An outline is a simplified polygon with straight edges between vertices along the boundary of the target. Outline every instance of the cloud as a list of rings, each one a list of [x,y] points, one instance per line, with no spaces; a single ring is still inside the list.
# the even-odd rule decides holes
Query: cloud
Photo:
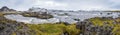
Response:
[[[31,7],[33,6],[34,0],[0,0],[0,7],[4,6],[8,6],[10,8],[18,10],[22,10],[22,11],[26,10]]]
[[[107,0],[35,0],[39,3],[35,3],[39,5],[36,6],[41,7],[48,8],[57,9],[70,10],[100,10],[109,9],[111,8],[107,5],[111,4],[107,1],[109,0],[105,1]]]
[[[19,10],[27,10],[29,8],[34,7],[38,7],[51,9],[55,9],[68,10],[107,10],[111,9],[109,10],[114,9],[120,9],[119,5],[120,7],[120,1],[118,0],[0,0],[0,7],[5,6],[7,6],[14,9]]]
[[[35,4],[34,2],[34,8],[35,6],[38,7],[46,8],[53,9],[61,9],[62,7],[62,9],[68,6],[66,3],[61,3],[53,1],[40,0],[36,0]]]

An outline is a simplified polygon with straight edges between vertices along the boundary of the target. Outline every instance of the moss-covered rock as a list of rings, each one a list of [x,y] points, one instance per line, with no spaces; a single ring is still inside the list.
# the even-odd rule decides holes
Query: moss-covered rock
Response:
[[[27,12],[20,14],[26,17],[34,17],[42,19],[46,19],[53,18],[53,16],[49,14],[45,13],[33,12]]]

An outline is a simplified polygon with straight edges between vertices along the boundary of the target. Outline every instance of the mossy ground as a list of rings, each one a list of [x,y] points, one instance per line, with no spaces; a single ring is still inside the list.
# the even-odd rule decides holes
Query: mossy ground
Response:
[[[114,19],[110,20],[112,19],[103,19],[99,17],[95,17],[97,18],[91,18],[90,20],[94,25],[103,26],[104,24],[104,22],[108,22],[109,24],[107,25],[113,27],[112,33],[114,34],[112,35],[120,35],[120,18],[117,18],[113,20]],[[115,21],[116,21],[116,23],[112,23]]]
[[[96,18],[91,18],[90,20],[94,25],[103,26],[105,21],[106,23],[107,21],[110,25],[114,25],[112,24],[113,20],[105,18],[106,19],[103,19],[99,17],[94,17]]]
[[[20,30],[22,30],[25,26],[28,27],[28,31],[26,31],[32,35],[61,35],[65,33],[63,32],[66,32],[71,35],[74,35],[79,34],[80,30],[76,28],[75,24],[67,25],[63,23],[59,23],[53,24],[54,23],[41,24],[30,24],[22,23],[22,26],[18,26],[17,29],[18,30],[15,32],[12,33],[12,35],[17,35],[17,33],[15,33],[18,32]],[[13,23],[14,24],[19,23],[14,20],[9,20],[4,17],[4,15],[8,14],[6,15],[11,14],[13,13],[0,13],[0,22],[3,23]],[[31,33],[31,31],[32,31],[32,32]]]
[[[65,32],[66,32],[70,35],[78,35],[80,32],[80,30],[76,28],[76,25],[74,24],[66,25],[63,23],[54,24],[48,23],[50,24],[25,24],[28,28],[30,31],[27,33],[30,33],[32,35],[61,35]],[[104,22],[108,22],[109,24],[107,25],[113,27],[112,33],[115,35],[120,35],[120,18],[114,19],[116,20],[108,19],[104,19],[98,17],[89,19],[96,27],[96,25],[100,26],[104,26]],[[9,20],[2,16],[4,16],[4,13],[0,13],[0,22],[3,23],[17,23],[17,22],[13,20]],[[23,28],[25,26],[18,26],[18,28],[17,26],[18,30]],[[13,32],[12,35],[16,35],[16,32]],[[113,24],[114,21],[118,22],[116,23],[118,24]],[[24,23],[23,22],[23,24],[24,24]],[[31,31],[32,31],[32,32],[31,33]],[[33,33],[34,32],[36,33]]]
[[[32,30],[36,30],[37,32],[38,33],[42,35],[61,35],[65,32],[68,32],[68,34],[73,35],[79,34],[80,30],[76,29],[76,27],[73,23],[73,25],[69,25],[67,26],[63,24],[36,24],[38,25],[34,24],[28,24],[28,27]],[[37,35],[38,35],[38,34],[37,33]]]

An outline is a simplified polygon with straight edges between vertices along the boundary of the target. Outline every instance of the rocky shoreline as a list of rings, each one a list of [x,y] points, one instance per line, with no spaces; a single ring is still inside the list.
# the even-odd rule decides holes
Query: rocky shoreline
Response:
[[[54,13],[52,12],[51,13],[53,13],[53,14],[48,14],[49,13],[41,12],[46,14],[41,14],[37,12],[38,13],[28,12],[28,14],[24,12],[20,12],[19,14],[18,11],[12,11],[12,13],[11,13],[10,12],[8,13],[7,12],[5,13],[2,11],[7,8],[6,7],[5,8],[1,9],[2,12],[0,13],[0,35],[120,35],[120,31],[119,30],[120,30],[120,17],[118,16],[118,17],[114,18],[112,16],[118,15],[117,14],[114,14],[112,13],[112,16],[110,15],[111,13],[107,14],[108,15],[112,17],[103,17],[103,16],[100,16],[100,17],[91,17],[82,21],[80,21],[79,19],[72,20],[71,18],[75,18],[73,16],[75,16],[77,18],[76,15],[78,15],[79,16],[79,14],[73,14],[73,12],[72,13],[70,12],[70,13],[62,13],[60,12],[58,13],[61,16],[55,15],[55,12]],[[49,23],[43,23],[43,24],[39,23],[38,24],[32,23],[33,24],[29,23],[29,21],[28,20],[31,20],[31,19],[28,18],[34,17],[34,21],[36,19],[36,21],[35,22],[40,22],[40,21],[37,20],[40,20],[40,18],[44,19],[44,21],[41,20],[41,22],[45,22],[48,21],[48,20],[51,21]],[[63,21],[61,21],[59,22],[59,21],[52,19],[51,18],[54,18],[54,17],[60,18],[61,20],[63,20]],[[68,18],[66,18],[66,20],[65,19],[64,20],[62,18],[60,18],[62,16],[63,17],[63,16],[66,17],[67,16],[67,17],[71,17],[71,18],[69,18],[69,20],[67,21]],[[77,22],[76,23],[69,23],[71,22],[77,20]],[[89,15],[87,15],[88,14],[92,12],[90,12],[86,14],[88,18],[89,17]],[[95,14],[97,13],[93,13],[93,15],[92,16],[96,16]],[[29,19],[25,21],[22,21],[22,20]],[[104,16],[106,16],[106,12]],[[6,15],[10,17],[6,17]],[[21,22],[17,22],[21,20]],[[100,14],[103,14],[103,13],[100,13]],[[72,17],[71,14],[73,14]],[[16,18],[19,20],[16,20]],[[39,19],[36,19],[36,18],[39,18]],[[33,22],[33,19],[32,19],[32,22]],[[13,12],[15,12],[14,14]],[[25,18],[24,16],[26,16]],[[8,18],[10,18],[9,20]],[[50,18],[51,20],[49,20]],[[65,21],[64,23],[63,21]],[[21,15],[24,15],[24,16]],[[99,16],[99,15],[96,15]],[[24,18],[24,19],[21,19]],[[42,10],[43,11],[43,9]],[[17,15],[15,16],[15,15]],[[7,9],[8,9],[8,8]],[[6,10],[5,11],[6,11]],[[8,11],[8,10],[7,10]],[[75,12],[76,13],[76,12]],[[81,13],[81,12],[80,13]],[[85,12],[86,13],[86,12]],[[27,15],[27,16],[26,15]],[[83,17],[84,18],[84,17]],[[12,20],[11,20],[12,19]],[[54,22],[53,21],[54,21]],[[55,22],[56,21],[56,22]]]
[[[61,21],[61,23],[49,24],[36,24],[38,25],[34,24],[27,24],[20,22],[18,22],[10,20],[7,21],[7,19],[0,17],[3,19],[0,19],[1,20],[0,23],[0,32],[1,30],[0,35],[14,35],[12,34],[17,35],[33,35],[31,34],[37,35],[41,35],[39,34],[44,35],[45,35],[45,32],[48,33],[47,29],[48,30],[54,30],[53,31],[53,33],[51,33],[52,31],[49,31],[49,33],[49,35],[53,35],[51,34],[56,35],[60,34],[58,35],[114,35],[119,34],[119,31],[118,31],[120,28],[119,29],[120,24],[119,26],[120,21],[117,20],[120,20],[120,18],[116,18],[116,19],[105,17],[107,18],[103,17],[105,18],[99,18],[99,20],[103,21],[104,22],[103,25],[100,25],[96,23],[98,25],[96,25],[90,20],[92,19],[96,19],[97,18],[98,19],[98,17],[84,20],[85,21],[80,21],[74,24],[69,24],[71,25],[67,24],[66,26],[66,23],[62,23]],[[109,21],[103,20],[101,19],[104,19],[113,20],[112,25],[111,25]],[[54,33],[58,33],[58,34],[53,34]],[[54,32],[55,30],[58,32]],[[47,27],[44,27],[45,26]],[[34,27],[36,28],[33,28]],[[47,28],[48,26],[48,29]],[[45,30],[46,28],[46,31]]]

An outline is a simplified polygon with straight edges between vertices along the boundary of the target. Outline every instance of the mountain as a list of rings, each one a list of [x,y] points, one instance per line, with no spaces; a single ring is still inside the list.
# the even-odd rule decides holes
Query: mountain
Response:
[[[0,11],[5,12],[11,11],[15,11],[17,10],[11,9],[10,10],[7,6],[3,6],[0,10]]]

